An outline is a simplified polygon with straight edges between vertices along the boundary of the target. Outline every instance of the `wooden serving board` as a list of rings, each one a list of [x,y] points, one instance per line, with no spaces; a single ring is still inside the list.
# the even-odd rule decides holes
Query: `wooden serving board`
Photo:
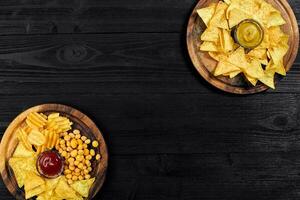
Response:
[[[196,10],[201,8],[206,7],[211,3],[219,1],[217,0],[200,0],[194,9],[189,19],[187,30],[187,45],[189,54],[194,66],[203,78],[211,84],[216,87],[226,92],[238,94],[251,94],[260,92],[264,91],[268,89],[268,87],[261,83],[258,83],[255,87],[248,84],[242,75],[238,75],[238,76],[232,79],[222,76],[214,77],[213,72],[217,64],[217,61],[210,57],[207,52],[200,51],[199,48],[201,43],[200,36],[206,28],[206,27],[201,18],[197,14]],[[284,64],[287,72],[289,71],[294,62],[297,55],[299,43],[299,32],[298,28],[297,21],[294,14],[292,9],[286,0],[264,0],[271,4],[280,11],[282,15],[286,22],[286,25],[281,26],[284,32],[289,35],[289,49],[287,53],[284,58]],[[278,82],[282,77],[276,74],[275,82]]]
[[[29,113],[34,112],[42,112],[46,114],[49,114],[53,112],[59,112],[63,116],[68,117],[74,124],[72,125],[73,129],[77,129],[80,130],[82,135],[86,135],[92,140],[96,139],[99,143],[99,147],[96,148],[96,154],[100,152],[101,158],[99,161],[93,161],[92,164],[93,170],[91,176],[96,178],[94,183],[90,190],[90,194],[87,199],[93,198],[103,185],[106,176],[106,172],[108,164],[108,156],[107,147],[103,137],[100,131],[95,124],[91,119],[81,112],[71,107],[59,104],[43,104],[31,108],[23,112],[16,117],[11,123],[6,130],[3,136],[0,146],[0,165],[1,175],[4,182],[6,186],[12,195],[17,199],[25,199],[24,190],[19,188],[15,178],[13,172],[8,163],[9,158],[13,155],[15,149],[18,143],[17,137],[15,133],[18,127],[22,125]]]

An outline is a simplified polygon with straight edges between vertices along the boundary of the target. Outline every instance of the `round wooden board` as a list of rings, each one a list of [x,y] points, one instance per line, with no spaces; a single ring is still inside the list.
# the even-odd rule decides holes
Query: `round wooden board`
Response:
[[[95,148],[96,152],[101,154],[101,160],[92,162],[93,172],[92,170],[91,176],[96,178],[94,183],[90,190],[90,195],[87,199],[93,198],[103,185],[106,176],[106,172],[108,163],[108,156],[107,147],[103,137],[100,131],[95,124],[91,119],[81,112],[71,107],[59,104],[43,104],[31,108],[23,112],[16,117],[11,123],[6,130],[3,136],[0,146],[0,166],[1,174],[3,181],[8,189],[11,193],[16,199],[25,199],[24,190],[19,188],[15,178],[13,172],[8,163],[9,158],[13,155],[15,149],[18,143],[18,140],[15,132],[18,127],[23,124],[25,120],[29,113],[34,112],[42,112],[48,114],[54,112],[59,112],[62,116],[66,116],[74,123],[72,126],[73,129],[79,129],[82,135],[86,135],[88,137],[92,140],[97,139],[99,142],[99,147]]]
[[[201,43],[200,36],[206,27],[202,20],[197,14],[196,10],[201,8],[206,7],[211,3],[219,1],[217,0],[200,0],[194,9],[189,19],[187,30],[187,45],[189,54],[194,66],[203,78],[214,86],[226,92],[238,94],[251,94],[260,92],[264,91],[268,89],[268,87],[261,83],[258,83],[255,87],[251,86],[247,83],[242,75],[240,75],[232,79],[222,76],[214,77],[213,72],[217,64],[217,61],[210,57],[207,52],[200,51],[199,49]],[[285,25],[281,26],[284,32],[289,35],[289,49],[287,53],[284,58],[284,64],[287,72],[289,71],[294,62],[297,55],[299,43],[299,32],[296,18],[290,6],[286,0],[264,0],[271,4],[280,11],[283,17],[287,22]],[[276,75],[275,82],[277,82],[282,78]]]

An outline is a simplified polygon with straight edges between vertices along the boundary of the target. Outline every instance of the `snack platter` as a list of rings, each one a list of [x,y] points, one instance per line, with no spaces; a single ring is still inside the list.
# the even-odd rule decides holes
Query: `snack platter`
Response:
[[[107,148],[103,137],[100,131],[91,119],[76,109],[64,105],[56,104],[43,104],[29,109],[18,115],[8,127],[3,136],[0,147],[0,166],[2,179],[10,192],[17,199],[37,199],[42,200],[53,199],[57,200],[62,199],[90,199],[95,196],[102,186],[105,179],[108,160]]]
[[[190,17],[187,30],[187,41],[188,51],[193,64],[202,77],[212,85],[226,92],[238,94],[250,94],[264,91],[270,88],[275,89],[276,84],[290,69],[297,55],[299,42],[299,34],[297,22],[293,12],[286,0],[205,0],[198,2]],[[256,33],[260,33],[255,36],[261,36],[261,39],[257,38],[258,44],[250,48],[238,41],[238,28],[242,26],[245,22],[252,25],[252,27],[246,27],[245,31],[240,34],[245,39],[248,34]],[[255,31],[254,25],[258,27]]]

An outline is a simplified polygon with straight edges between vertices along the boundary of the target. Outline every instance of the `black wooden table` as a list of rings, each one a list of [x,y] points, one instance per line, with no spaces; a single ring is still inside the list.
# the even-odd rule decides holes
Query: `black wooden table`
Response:
[[[248,96],[238,96],[223,93],[206,83],[195,70],[189,59],[186,48],[185,35],[188,17],[197,0],[6,0],[0,0],[0,130],[2,135],[10,122],[18,113],[31,106],[43,103],[55,102],[70,105],[81,110],[93,118],[102,130],[108,145],[110,156],[107,180],[96,199],[113,200],[209,200],[258,200],[262,199],[281,200],[295,200],[300,198],[300,56],[287,76],[279,83],[276,90]],[[7,200],[13,199],[1,181],[0,186],[0,199]],[[289,0],[296,14],[300,20],[300,0]]]

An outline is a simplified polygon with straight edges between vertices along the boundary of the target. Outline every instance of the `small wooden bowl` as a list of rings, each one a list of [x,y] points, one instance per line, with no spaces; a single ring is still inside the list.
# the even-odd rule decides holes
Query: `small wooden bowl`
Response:
[[[90,195],[87,199],[93,198],[103,185],[106,176],[106,172],[108,163],[108,158],[107,147],[103,137],[100,131],[95,124],[91,119],[81,112],[71,107],[59,104],[43,104],[28,109],[17,116],[11,123],[6,130],[3,136],[0,146],[0,165],[1,175],[4,182],[7,188],[13,196],[17,199],[25,199],[24,190],[19,188],[15,178],[13,172],[8,163],[9,158],[11,158],[18,143],[17,137],[15,133],[17,128],[23,124],[25,120],[29,113],[34,112],[42,112],[48,114],[54,112],[59,112],[62,116],[66,116],[74,123],[72,127],[76,129],[80,130],[82,135],[85,135],[93,140],[95,139],[99,142],[99,146],[96,150],[96,154],[100,153],[101,157],[100,161],[94,161],[92,164],[93,170],[91,176],[96,178],[94,183],[90,190]]]
[[[222,76],[214,77],[213,72],[217,64],[217,61],[210,57],[207,52],[200,51],[200,47],[201,43],[200,36],[206,28],[206,27],[201,18],[197,14],[196,10],[201,8],[206,7],[211,3],[219,1],[217,0],[200,0],[194,9],[189,19],[187,30],[187,45],[189,54],[194,66],[203,78],[211,84],[216,87],[226,92],[238,94],[251,94],[260,92],[264,91],[269,88],[260,82],[254,87],[249,84],[242,75],[238,75],[238,76],[232,79]],[[271,4],[280,11],[283,17],[287,23],[282,26],[284,32],[289,35],[289,49],[287,53],[284,58],[284,64],[286,68],[286,71],[289,71],[295,60],[297,55],[299,43],[299,33],[297,21],[292,9],[286,0],[264,0]],[[282,77],[276,75],[275,82],[279,81]]]

